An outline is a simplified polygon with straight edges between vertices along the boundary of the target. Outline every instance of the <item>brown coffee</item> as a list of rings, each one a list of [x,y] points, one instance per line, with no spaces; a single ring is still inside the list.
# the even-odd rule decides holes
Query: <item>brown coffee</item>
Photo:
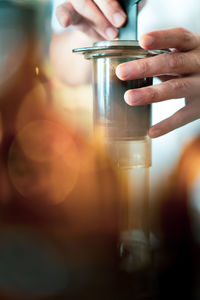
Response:
[[[143,139],[147,136],[151,121],[151,105],[139,106],[131,106],[126,103],[124,99],[124,95],[127,90],[141,88],[152,84],[152,78],[147,78],[128,81],[123,81],[119,80],[115,73],[117,65],[123,62],[133,60],[133,58],[123,58],[107,57],[106,58],[102,58],[93,61],[94,65],[94,75],[93,79],[94,87],[94,122],[96,126],[101,126],[105,128],[105,134],[109,139],[120,140],[134,140]]]

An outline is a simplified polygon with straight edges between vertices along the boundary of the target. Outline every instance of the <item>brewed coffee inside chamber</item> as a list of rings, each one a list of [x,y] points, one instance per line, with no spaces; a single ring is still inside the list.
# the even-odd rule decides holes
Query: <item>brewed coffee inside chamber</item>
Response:
[[[99,58],[98,60],[94,59],[94,75],[93,79],[94,87],[94,121],[96,125],[104,128],[105,134],[108,139],[119,140],[138,140],[143,139],[148,135],[148,131],[151,123],[151,105],[137,106],[131,106],[126,103],[124,99],[124,95],[127,90],[140,88],[148,86],[152,84],[152,78],[146,78],[129,81],[122,81],[115,75],[116,68],[120,63],[132,60],[134,58],[123,58],[107,57],[105,58]]]

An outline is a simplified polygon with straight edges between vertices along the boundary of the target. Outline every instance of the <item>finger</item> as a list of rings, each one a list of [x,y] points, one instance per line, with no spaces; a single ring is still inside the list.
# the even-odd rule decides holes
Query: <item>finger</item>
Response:
[[[119,28],[120,27],[126,22],[126,15],[124,11],[122,9],[118,1],[114,0],[94,0],[94,1],[100,9],[102,12],[112,25]]]
[[[147,49],[160,49],[171,48],[175,48],[181,51],[185,51],[190,50],[197,48],[200,44],[200,36],[195,34],[192,32],[186,29],[182,28],[174,28],[172,29],[155,31],[148,33],[144,35],[140,38],[139,42],[142,48]]]
[[[150,128],[149,133],[150,138],[155,138],[163,135],[172,131],[189,123],[200,118],[200,111],[196,109],[199,107],[199,99],[198,99],[191,104],[183,108],[167,119],[157,124]]]
[[[126,92],[124,97],[127,104],[137,106],[149,104],[166,100],[172,99],[176,99],[186,97],[191,97],[199,94],[199,87],[200,77],[194,77],[185,77],[176,79],[172,79],[156,85],[130,90]]]
[[[66,27],[70,25],[78,27],[77,28],[77,29],[83,32],[84,32],[91,37],[97,40],[99,40],[102,38],[101,37],[95,30],[87,21],[86,19],[85,19],[77,13],[71,3],[67,2],[57,8],[57,10],[56,14],[61,26]]]
[[[112,25],[106,18],[96,5],[92,0],[81,0],[83,1],[78,0],[74,0],[73,3],[74,8],[78,14],[82,16],[96,31],[101,36],[106,39],[115,39],[118,35],[118,30],[114,27]]]
[[[150,58],[140,59],[120,64],[116,69],[116,75],[122,80],[130,80],[142,78],[149,77],[164,75],[168,75],[187,74],[200,72],[200,50],[194,50],[189,52],[175,53],[166,53],[155,56]]]
[[[71,21],[70,15],[74,15],[74,19],[75,17],[75,11],[72,5],[70,4],[72,3],[65,3],[57,7],[56,11],[56,15],[59,22],[61,26],[66,27],[70,25],[70,21]],[[77,15],[80,17],[78,14]]]
[[[83,19],[83,20],[80,24],[76,25],[77,30],[78,30],[82,32],[88,34],[86,35],[93,39],[97,41],[100,41],[102,38],[103,37],[99,35],[96,31],[87,21]]]

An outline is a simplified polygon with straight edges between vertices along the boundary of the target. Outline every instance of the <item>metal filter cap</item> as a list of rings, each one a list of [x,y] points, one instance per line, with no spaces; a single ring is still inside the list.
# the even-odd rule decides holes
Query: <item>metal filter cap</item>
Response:
[[[114,40],[110,41],[105,41],[95,42],[92,47],[79,48],[73,49],[73,53],[83,54],[84,55],[86,59],[105,57],[112,56],[127,56],[127,54],[133,56],[140,58],[149,56],[156,55],[164,53],[169,52],[169,50],[152,50],[148,51],[141,48],[138,41],[134,40],[135,41],[125,40]]]

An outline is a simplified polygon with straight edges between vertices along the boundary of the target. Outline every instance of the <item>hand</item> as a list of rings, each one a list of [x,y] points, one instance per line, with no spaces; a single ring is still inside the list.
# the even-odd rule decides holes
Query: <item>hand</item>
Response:
[[[169,48],[172,49],[171,53],[165,53],[152,57],[133,61],[119,65],[116,70],[117,76],[122,80],[132,80],[146,77],[159,76],[163,82],[163,83],[152,86],[126,91],[125,96],[125,101],[130,105],[143,105],[171,99],[175,99],[185,97],[186,101],[185,106],[173,115],[170,117],[150,128],[149,133],[150,137],[154,138],[160,136],[199,118],[200,118],[200,36],[196,35],[188,30],[181,28],[173,28],[175,29],[157,31],[151,32],[142,36],[140,43],[141,47],[148,50],[163,49]]]
[[[96,39],[107,39],[111,40],[116,38],[118,35],[118,28],[122,26],[126,21],[126,14],[124,13],[117,0],[69,0],[71,1],[66,1],[63,5],[59,6],[56,13],[58,19],[60,23],[63,27],[68,27],[69,25],[73,25],[78,29],[86,33],[91,37],[93,37]]]

